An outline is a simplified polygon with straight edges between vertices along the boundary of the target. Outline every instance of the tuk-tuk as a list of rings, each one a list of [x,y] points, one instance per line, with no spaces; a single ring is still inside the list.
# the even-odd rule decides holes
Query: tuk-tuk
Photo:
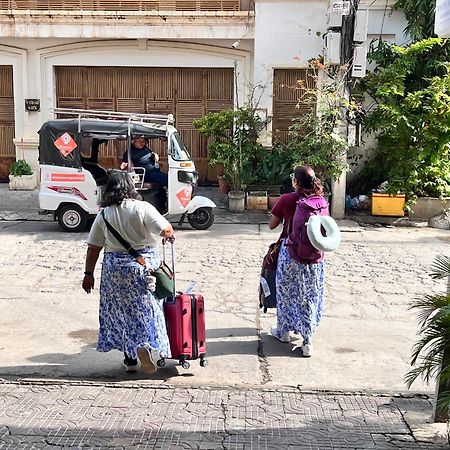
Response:
[[[130,148],[132,136],[138,135],[147,138],[150,143],[154,140],[162,140],[167,143],[168,177],[168,185],[167,190],[158,184],[145,182],[145,168],[133,167],[129,150],[127,170],[134,180],[136,188],[144,199],[155,206],[162,215],[180,216],[180,226],[186,217],[192,227],[201,230],[209,228],[214,223],[214,202],[203,196],[194,196],[198,176],[193,162],[176,129],[173,125],[173,115],[132,114],[115,112],[57,108],[52,111],[59,115],[69,116],[69,118],[60,118],[44,123],[39,132],[39,153],[40,175],[39,205],[43,213],[52,213],[63,230],[71,232],[78,232],[84,229],[89,218],[99,213],[103,189],[108,179],[108,171],[99,164],[99,155],[112,139],[126,142],[126,149]]]

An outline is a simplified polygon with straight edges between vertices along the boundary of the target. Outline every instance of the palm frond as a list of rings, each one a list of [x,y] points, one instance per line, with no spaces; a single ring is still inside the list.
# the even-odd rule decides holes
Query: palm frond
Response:
[[[434,279],[440,279],[450,277],[450,257],[442,255],[438,255],[435,259],[431,267],[431,271],[430,276]]]
[[[450,408],[450,391],[447,390],[450,383],[450,359],[449,355],[450,347],[450,292],[446,294],[425,295],[415,300],[410,306],[409,310],[417,310],[419,325],[419,339],[412,349],[411,362],[412,369],[405,375],[405,381],[409,389],[417,378],[421,378],[428,383],[433,379],[438,379],[445,392],[438,396],[443,408]],[[450,276],[450,257],[440,256],[433,262],[431,275],[434,279],[438,279]]]
[[[422,359],[427,361],[431,364],[441,364],[442,360],[442,353],[448,343],[446,339],[442,336],[442,332],[439,330],[426,329],[426,331],[420,340],[414,345],[412,353],[411,366],[416,365],[418,360]]]
[[[450,305],[446,305],[439,308],[436,312],[430,319],[431,320],[438,326],[444,329],[446,329],[450,332]],[[446,296],[450,299],[450,294]]]
[[[405,382],[408,388],[410,388],[414,381],[419,377],[427,383],[436,378],[440,373],[440,362],[436,361],[423,360],[423,362],[419,364],[408,372],[405,376]]]
[[[450,364],[449,364],[444,367],[443,367],[441,371],[441,376],[444,381],[450,380]]]
[[[450,294],[442,295],[436,294],[438,295],[425,295],[421,297],[416,300],[410,305],[409,309],[412,310],[418,309],[418,321],[420,328],[423,328],[426,324],[429,318],[437,311],[450,305]]]
[[[442,410],[444,410],[448,412],[446,413],[450,413],[450,391],[443,391],[439,396],[437,400],[437,406]]]

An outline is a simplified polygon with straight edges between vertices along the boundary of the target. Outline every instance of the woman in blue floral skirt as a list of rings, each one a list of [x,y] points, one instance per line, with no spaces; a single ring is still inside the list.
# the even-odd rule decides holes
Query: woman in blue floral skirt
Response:
[[[170,358],[170,348],[165,323],[162,300],[157,300],[150,290],[144,267],[138,263],[108,230],[102,214],[98,214],[94,222],[87,240],[88,246],[86,258],[85,272],[82,287],[89,294],[94,286],[94,271],[101,249],[105,249],[101,274],[99,318],[100,327],[97,350],[101,352],[107,352],[114,349],[124,352],[125,358],[123,363],[127,372],[135,372],[139,366],[147,373],[156,373],[156,366],[152,353]],[[174,238],[173,229],[169,222],[150,204],[143,201],[135,189],[131,178],[126,172],[116,171],[111,173],[108,182],[105,187],[103,201],[103,213],[107,220],[126,241],[144,257],[149,268],[156,269],[160,266],[160,257],[157,250],[156,236],[170,239]]]
[[[270,332],[274,337],[282,342],[290,342],[290,332],[298,333],[303,339],[302,351],[303,357],[310,357],[312,353],[312,336],[322,317],[324,290],[324,268],[323,255],[317,263],[311,264],[304,264],[294,259],[289,248],[290,227],[295,213],[297,202],[302,199],[312,196],[321,196],[317,199],[325,206],[328,215],[328,205],[322,196],[323,192],[320,180],[316,178],[313,169],[307,165],[296,168],[291,176],[294,192],[282,195],[272,210],[272,215],[268,226],[273,229],[283,223],[282,242],[277,265],[276,278],[277,324],[271,328]]]

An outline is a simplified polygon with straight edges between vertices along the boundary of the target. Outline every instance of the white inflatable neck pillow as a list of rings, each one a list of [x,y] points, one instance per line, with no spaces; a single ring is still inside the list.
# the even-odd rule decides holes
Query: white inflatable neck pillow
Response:
[[[337,224],[333,218],[329,216],[312,215],[306,224],[308,237],[312,245],[317,249],[324,252],[328,252],[335,251],[338,247],[340,245],[341,239],[340,231]],[[326,236],[322,236],[321,227],[323,227],[326,232]]]

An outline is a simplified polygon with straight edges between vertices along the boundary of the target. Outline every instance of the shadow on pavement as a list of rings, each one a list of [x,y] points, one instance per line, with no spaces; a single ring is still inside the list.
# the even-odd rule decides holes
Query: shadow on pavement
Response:
[[[178,361],[168,359],[165,366],[157,370],[156,374],[150,375],[139,370],[135,373],[126,373],[122,363],[123,356],[121,352],[113,350],[105,353],[98,353],[95,349],[96,341],[89,345],[81,346],[81,353],[48,353],[35,355],[26,359],[38,365],[31,365],[0,367],[0,376],[10,379],[36,377],[49,380],[56,379],[86,380],[128,381],[153,380],[166,381],[174,377],[189,377],[194,375],[187,370],[179,369]]]
[[[256,329],[252,327],[247,327],[233,328],[221,328],[207,329],[206,331],[207,339],[222,338],[230,337],[251,336],[256,336]]]

